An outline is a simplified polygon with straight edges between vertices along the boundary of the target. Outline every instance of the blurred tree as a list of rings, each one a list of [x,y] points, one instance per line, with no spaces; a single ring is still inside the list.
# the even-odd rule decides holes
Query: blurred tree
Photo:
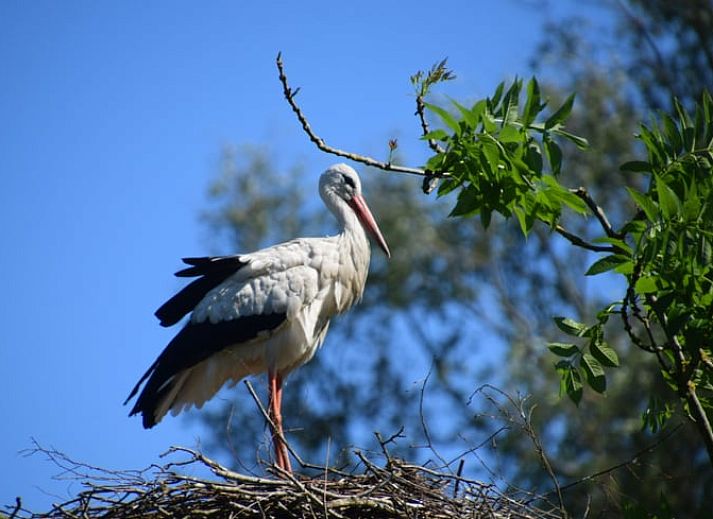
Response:
[[[395,255],[388,264],[376,253],[363,303],[334,323],[325,347],[308,366],[291,376],[285,404],[287,425],[300,427],[288,436],[299,452],[312,462],[348,463],[350,446],[374,447],[373,430],[388,435],[405,426],[406,441],[397,442],[393,449],[412,459],[451,462],[467,451],[465,469],[476,475],[482,462],[496,479],[543,492],[553,484],[521,423],[503,414],[509,405],[497,392],[472,394],[485,381],[509,391],[533,395],[528,401],[538,406],[531,419],[562,486],[626,461],[680,423],[685,424],[660,446],[620,469],[564,491],[569,511],[582,514],[587,506],[601,514],[618,511],[630,501],[645,510],[658,510],[662,494],[678,515],[692,517],[706,513],[706,496],[713,495],[713,476],[696,431],[682,418],[673,418],[668,429],[656,435],[643,430],[637,415],[646,409],[650,393],[665,394],[652,362],[613,325],[607,333],[624,366],[612,373],[605,398],[586,392],[580,408],[554,397],[554,360],[543,345],[558,338],[551,316],[565,314],[583,320],[590,319],[615,287],[598,278],[583,284],[582,277],[594,257],[568,248],[563,240],[537,226],[525,242],[516,226],[495,217],[485,232],[472,220],[447,220],[448,202],[424,198],[413,179],[381,173],[363,174],[368,200]],[[563,168],[569,185],[585,185],[616,224],[634,211],[622,186],[642,179],[620,174],[619,165],[634,157],[636,144],[632,137],[649,107],[668,108],[673,93],[690,106],[713,77],[711,30],[713,4],[704,0],[687,0],[670,7],[665,1],[646,2],[632,1],[612,4],[618,28],[608,41],[587,39],[586,21],[572,20],[551,25],[532,65],[550,81],[549,95],[557,100],[558,92],[578,91],[578,103],[567,128],[590,139],[591,152],[572,158],[573,149],[564,148]],[[285,174],[277,173],[266,152],[244,149],[238,161],[235,150],[225,150],[222,173],[212,192],[214,205],[206,219],[227,236],[226,250],[250,250],[294,236],[329,232],[330,218],[315,199],[316,177],[297,169]],[[247,396],[237,406],[229,402],[224,409],[201,415],[216,432],[212,447],[232,449],[240,463],[247,463],[264,428]],[[565,221],[581,235],[587,235],[592,222],[572,218]],[[468,453],[490,437],[492,441]]]

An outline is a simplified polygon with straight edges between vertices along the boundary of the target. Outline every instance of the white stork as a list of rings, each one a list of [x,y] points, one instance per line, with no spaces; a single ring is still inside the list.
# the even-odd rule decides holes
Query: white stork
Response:
[[[362,297],[370,260],[369,232],[389,258],[389,249],[362,195],[360,180],[355,170],[345,164],[337,164],[326,170],[320,177],[319,188],[323,201],[338,220],[341,230],[338,235],[324,238],[300,238],[247,254],[182,259],[189,267],[176,273],[180,277],[198,277],[155,311],[162,326],[174,325],[190,312],[190,319],[166,347],[134,387],[125,403],[136,395],[142,384],[147,381],[129,415],[142,414],[144,428],[154,427],[170,410],[173,416],[192,406],[199,408],[227,382],[232,386],[246,376],[267,371],[269,392],[271,427],[277,465],[288,472],[291,468],[282,430],[281,403],[283,382],[290,372],[310,360],[324,340],[331,317],[345,311]]]

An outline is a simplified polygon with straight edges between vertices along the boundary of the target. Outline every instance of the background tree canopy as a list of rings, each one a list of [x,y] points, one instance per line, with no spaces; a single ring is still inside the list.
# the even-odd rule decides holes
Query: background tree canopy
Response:
[[[347,316],[335,321],[326,344],[312,362],[290,377],[285,406],[289,440],[308,461],[350,464],[350,447],[375,448],[374,430],[390,436],[404,428],[392,451],[415,461],[443,466],[465,459],[466,474],[545,493],[553,489],[552,475],[544,468],[527,427],[535,429],[571,513],[635,510],[661,513],[670,507],[679,517],[709,514],[713,475],[703,441],[659,371],[656,358],[635,345],[620,320],[610,319],[602,330],[617,357],[618,369],[606,369],[606,394],[564,386],[563,391],[582,399],[578,407],[557,395],[557,359],[545,345],[570,341],[551,320],[559,314],[590,325],[599,311],[627,289],[617,276],[583,277],[590,265],[601,256],[571,246],[563,237],[521,215],[508,221],[493,211],[474,219],[446,218],[455,204],[454,196],[423,196],[419,179],[369,170],[362,174],[367,197],[394,254],[390,262],[375,252],[364,301]],[[566,130],[590,141],[587,153],[565,139],[557,150],[545,144],[550,166],[561,171],[561,182],[570,187],[585,186],[618,230],[638,212],[626,188],[646,193],[648,176],[619,170],[621,165],[648,156],[641,142],[632,137],[655,108],[675,114],[674,95],[690,111],[713,81],[713,4],[707,0],[688,0],[676,3],[627,1],[610,5],[618,20],[616,32],[593,34],[584,19],[559,20],[551,25],[540,47],[533,52],[532,66],[554,111],[573,90],[578,95]],[[333,232],[331,218],[315,198],[316,185],[303,184],[301,166],[278,172],[271,157],[275,150],[236,145],[225,149],[221,171],[213,187],[206,222],[221,238],[215,245],[222,251],[248,251],[300,235],[317,235]],[[230,451],[236,465],[255,471],[255,439],[265,438],[259,456],[269,457],[266,432],[246,394],[217,411],[200,415],[215,431],[210,448]],[[578,236],[598,237],[598,221],[567,211],[553,220]],[[448,128],[447,113],[430,123]],[[576,485],[567,485],[603,471],[608,472]],[[532,410],[531,420],[523,420],[518,411]],[[431,136],[447,142],[445,131]]]

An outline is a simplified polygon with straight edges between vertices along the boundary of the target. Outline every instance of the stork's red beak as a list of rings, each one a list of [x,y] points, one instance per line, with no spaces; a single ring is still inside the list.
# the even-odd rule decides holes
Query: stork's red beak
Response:
[[[357,215],[365,228],[372,236],[377,243],[390,259],[390,252],[387,244],[366,203],[365,199],[360,195],[356,195],[348,202]]]

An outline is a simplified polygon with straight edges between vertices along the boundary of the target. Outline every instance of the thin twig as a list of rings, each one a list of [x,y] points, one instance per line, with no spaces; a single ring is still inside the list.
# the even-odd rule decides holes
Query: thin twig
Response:
[[[453,497],[457,499],[459,487],[462,475],[462,472],[464,467],[465,459],[461,457],[459,464],[456,474],[457,478],[454,486]]]
[[[273,431],[277,431],[276,427],[271,417],[263,405],[249,380],[243,380],[257,406],[263,416],[269,425],[270,429]],[[298,461],[303,468],[304,464],[301,459],[296,453],[284,437],[284,435],[280,435],[280,439],[289,451]],[[280,470],[279,473],[283,473],[285,472]],[[280,468],[276,466],[272,468]]]
[[[684,424],[678,424],[677,426],[653,443],[636,452],[636,453],[624,461],[602,470],[586,476],[575,481],[559,487],[562,492],[585,482],[590,481],[636,462],[640,457],[654,450],[680,430]],[[555,492],[553,490],[548,493]]]
[[[425,117],[425,104],[423,95],[419,93],[416,97],[416,115],[418,116],[421,126],[424,137],[431,131]],[[445,149],[440,146],[436,141],[432,139],[427,140],[429,146],[435,153],[440,154],[444,153]]]
[[[388,438],[384,439],[378,431],[373,432],[376,437],[386,461],[386,466],[389,467],[392,461],[392,458],[386,446],[390,443],[394,441],[395,439],[403,437],[404,426],[401,426],[397,432],[393,434]]]
[[[358,162],[368,166],[377,168],[386,171],[426,176],[427,172],[422,169],[396,165],[387,162],[379,161],[373,158],[335,148],[329,145],[313,131],[306,117],[296,102],[295,97],[299,89],[292,89],[289,85],[287,77],[285,73],[281,53],[277,54],[276,63],[279,73],[279,78],[283,88],[283,94],[301,124],[303,129],[313,143],[322,151]],[[440,176],[447,176],[445,173]]]
[[[14,519],[22,508],[22,501],[21,499],[18,495],[15,499],[16,503],[16,505],[9,517],[9,519]]]
[[[267,411],[260,400],[254,388],[249,380],[243,380],[251,396],[255,402],[260,412],[270,426],[274,426],[274,425]],[[306,462],[287,441],[283,438],[286,447],[291,455],[296,459],[300,466],[304,469],[324,470],[324,467]],[[330,473],[342,477],[348,477],[349,474],[335,468],[329,467],[328,469]],[[278,468],[273,465],[274,470]]]
[[[425,390],[426,387],[433,370],[433,361],[421,387],[419,401],[419,414],[423,432],[426,439],[428,448],[439,460],[442,463],[444,468],[449,467],[447,462],[434,447],[430,432],[426,423],[423,406],[424,406]]]
[[[528,398],[527,396],[520,398],[516,401],[512,396],[500,389],[490,384],[483,384],[474,391],[470,396],[469,403],[476,393],[480,393],[496,408],[504,420],[517,425],[525,432],[530,439],[534,447],[542,465],[553,484],[557,495],[559,508],[563,518],[568,516],[561,491],[558,479],[535,430],[532,424],[531,418],[535,407],[531,407],[528,412],[525,412],[525,405]],[[501,405],[487,390],[495,392],[509,402],[511,408],[517,411],[517,418],[513,417],[505,406]]]

